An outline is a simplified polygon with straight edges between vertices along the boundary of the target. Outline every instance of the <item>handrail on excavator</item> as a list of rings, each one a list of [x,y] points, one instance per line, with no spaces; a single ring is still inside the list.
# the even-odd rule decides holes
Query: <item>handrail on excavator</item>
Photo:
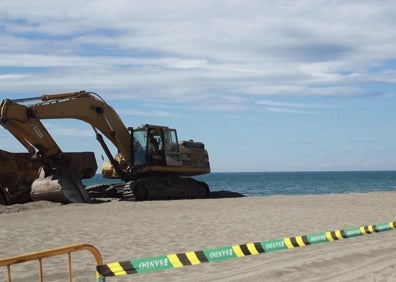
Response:
[[[40,100],[44,102],[50,101],[52,100],[56,100],[70,98],[77,96],[79,96],[89,93],[85,91],[79,91],[77,92],[71,92],[56,94],[44,94],[41,96],[25,98],[13,99],[11,101],[19,103],[22,102],[27,102]]]
[[[92,253],[96,261],[96,265],[103,265],[103,259],[101,254],[97,248],[89,244],[78,244],[64,247],[47,250],[39,252],[26,254],[3,259],[0,259],[0,267],[7,267],[8,278],[7,282],[11,282],[11,265],[17,264],[29,261],[35,260],[39,260],[39,281],[43,282],[43,278],[42,259],[66,254],[68,255],[68,268],[69,282],[73,281],[72,280],[71,253],[74,252],[86,250]],[[106,279],[97,272],[96,277],[98,282],[104,282]]]

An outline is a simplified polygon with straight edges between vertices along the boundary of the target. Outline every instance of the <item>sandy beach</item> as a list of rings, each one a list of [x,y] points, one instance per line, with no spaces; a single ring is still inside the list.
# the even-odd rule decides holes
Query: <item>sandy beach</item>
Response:
[[[93,244],[101,253],[105,263],[205,249],[309,234],[387,222],[396,220],[395,192],[331,195],[253,197],[218,199],[139,202],[114,201],[98,204],[75,204],[63,205],[46,202],[31,203],[6,207],[0,205],[0,258],[81,243]],[[117,277],[107,277],[105,281],[396,281],[396,230],[288,250],[245,257],[226,261],[190,266],[158,272]],[[72,253],[74,281],[95,281],[95,261],[89,252]],[[67,256],[44,260],[44,281],[67,281]],[[37,281],[37,262],[21,264],[13,267],[13,281]],[[6,272],[3,267],[0,271],[0,281],[6,281]]]

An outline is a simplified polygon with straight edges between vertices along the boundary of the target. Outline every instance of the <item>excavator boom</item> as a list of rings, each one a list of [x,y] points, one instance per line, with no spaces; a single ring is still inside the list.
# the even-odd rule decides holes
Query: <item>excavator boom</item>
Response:
[[[6,121],[5,125],[16,123],[22,118],[25,121],[34,121],[38,119],[62,119],[69,118],[81,120],[90,124],[101,132],[123,153],[123,157],[129,162],[131,161],[131,146],[130,135],[127,129],[113,108],[97,95],[93,93],[89,93],[84,91],[58,94],[45,94],[40,97],[41,102],[28,106],[22,105],[17,101],[34,101],[39,97],[14,100],[4,100],[1,106],[0,119]],[[35,131],[34,124],[31,130]]]

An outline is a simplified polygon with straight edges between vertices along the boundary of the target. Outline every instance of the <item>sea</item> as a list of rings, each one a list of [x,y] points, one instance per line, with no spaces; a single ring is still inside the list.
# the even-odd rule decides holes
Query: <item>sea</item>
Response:
[[[211,191],[228,191],[237,192],[247,196],[291,195],[331,194],[357,193],[361,193],[385,191],[396,191],[396,171],[333,171],[329,172],[239,172],[235,173],[215,172],[209,174],[193,177],[198,180],[206,182],[209,186]],[[117,181],[102,178],[102,176],[98,174],[91,179],[82,181],[86,185],[94,185],[102,183],[117,183]]]

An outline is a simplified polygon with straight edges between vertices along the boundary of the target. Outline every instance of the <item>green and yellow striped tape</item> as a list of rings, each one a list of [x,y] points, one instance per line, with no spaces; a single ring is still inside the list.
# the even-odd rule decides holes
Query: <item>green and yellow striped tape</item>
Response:
[[[198,251],[190,251],[190,252],[138,259],[134,259],[129,261],[117,262],[97,266],[97,272],[103,276],[118,276],[139,273],[155,272],[173,268],[177,268],[189,265],[197,265],[202,263],[222,261],[246,256],[283,250],[339,240],[369,234],[392,230],[396,228],[396,222],[391,222],[346,229],[300,236],[284,238],[260,242],[229,246]]]

